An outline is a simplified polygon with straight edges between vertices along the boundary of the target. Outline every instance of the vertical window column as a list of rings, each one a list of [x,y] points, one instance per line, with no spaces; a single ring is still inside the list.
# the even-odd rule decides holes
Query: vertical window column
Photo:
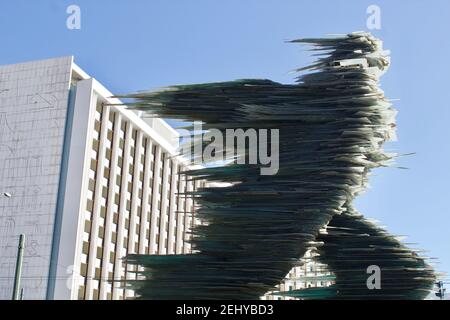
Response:
[[[162,151],[160,146],[157,146],[155,151],[154,160],[153,182],[152,195],[151,211],[150,234],[150,247],[149,254],[157,254],[157,243],[156,239],[158,232],[158,223],[157,219],[159,215],[158,211],[159,209],[158,201],[160,201],[159,186],[159,173],[161,169],[161,162],[160,160]]]
[[[146,147],[144,169],[143,196],[142,194],[142,212],[141,217],[140,232],[141,240],[139,243],[139,254],[147,254],[146,247],[148,247],[147,237],[150,227],[148,221],[150,212],[150,205],[149,200],[150,192],[152,187],[150,184],[150,178],[153,172],[151,171],[152,157],[152,143],[150,138],[146,138]]]
[[[125,135],[125,139],[121,170],[121,179],[119,209],[119,219],[117,229],[117,240],[115,248],[114,271],[114,279],[115,281],[113,293],[113,300],[124,297],[124,290],[116,287],[121,287],[121,282],[124,276],[124,268],[121,260],[125,253],[123,249],[126,227],[126,218],[127,212],[126,208],[127,200],[129,177],[128,170],[130,162],[130,158],[132,134],[133,129],[130,123],[126,121]]]
[[[112,284],[108,282],[112,280],[113,265],[110,258],[111,254],[114,254],[115,247],[112,243],[112,233],[117,231],[114,224],[114,214],[118,213],[114,210],[115,203],[117,171],[119,152],[120,128],[122,117],[120,113],[110,111],[113,116],[113,133],[111,151],[111,157],[109,171],[109,183],[107,201],[105,223],[105,234],[104,238],[102,262],[100,290],[100,299],[104,300],[108,298],[108,293],[111,298],[112,290]]]
[[[106,143],[108,131],[108,126],[110,107],[106,106],[101,108],[101,101],[97,100],[97,107],[99,104],[102,111],[99,144],[99,148],[97,160],[97,168],[95,184],[94,199],[93,209],[91,223],[91,228],[89,246],[89,250],[87,268],[87,272],[86,291],[85,298],[90,300],[93,299],[98,299],[101,261],[98,258],[97,252],[99,247],[101,248],[103,244],[103,240],[99,235],[99,228],[101,224],[100,215],[101,208],[105,203],[103,195],[104,183],[103,179],[106,159]]]
[[[168,182],[170,167],[170,160],[168,156],[164,154],[162,159],[163,165],[161,184],[160,207],[159,233],[159,239],[158,254],[167,254],[167,245],[166,247],[167,231],[166,224],[168,221],[168,205],[169,201],[168,201],[167,197],[169,190]]]
[[[174,161],[171,161],[172,164],[170,170],[171,170],[170,175],[170,182],[169,180],[170,185],[169,202],[168,211],[169,209],[168,218],[168,236],[167,234],[168,239],[167,244],[168,242],[167,254],[176,254],[176,216],[177,204],[176,193],[178,192],[177,188],[178,184],[178,167]]]
[[[139,180],[140,164],[142,152],[142,142],[143,136],[142,131],[138,130],[133,132],[134,143],[134,147],[133,162],[129,172],[132,176],[131,180],[132,185],[131,194],[131,203],[129,224],[128,239],[128,243],[126,253],[127,254],[137,253],[136,249],[136,242],[138,241],[136,233],[136,230],[139,217],[138,216],[138,211],[139,191],[138,193],[139,185]],[[129,279],[134,280],[136,275],[132,272],[128,273],[125,274],[125,279]],[[126,290],[126,296],[129,297],[135,294],[130,290]],[[134,266],[126,266],[127,270],[126,271],[135,271]]]

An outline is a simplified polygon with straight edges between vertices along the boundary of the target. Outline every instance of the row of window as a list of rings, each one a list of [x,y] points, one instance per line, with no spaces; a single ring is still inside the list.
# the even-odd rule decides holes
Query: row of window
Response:
[[[127,275],[120,259],[129,253],[161,254],[174,253],[188,253],[191,247],[186,243],[188,224],[192,224],[193,201],[185,197],[176,194],[186,192],[188,185],[184,176],[179,174],[182,169],[174,160],[169,158],[164,150],[135,128],[117,112],[98,103],[95,116],[94,131],[92,137],[92,150],[89,174],[87,178],[87,195],[83,237],[80,255],[80,271],[81,279],[78,290],[78,299],[124,298],[131,293],[120,288],[121,283],[108,281],[114,279],[126,279]],[[144,187],[148,196],[144,199]]]

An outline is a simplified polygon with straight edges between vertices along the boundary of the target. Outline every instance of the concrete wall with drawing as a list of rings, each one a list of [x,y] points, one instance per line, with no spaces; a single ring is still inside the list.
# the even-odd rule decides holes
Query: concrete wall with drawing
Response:
[[[25,299],[44,299],[46,292],[53,231],[61,164],[72,62],[72,56],[54,59],[4,66],[0,66],[0,193],[7,192],[12,194],[12,198],[0,197],[0,299],[11,299],[19,233],[26,233],[26,241],[22,282]]]

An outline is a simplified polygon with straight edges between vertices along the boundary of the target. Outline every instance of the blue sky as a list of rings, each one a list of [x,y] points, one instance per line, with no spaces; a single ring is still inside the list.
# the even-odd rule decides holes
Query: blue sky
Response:
[[[393,233],[408,236],[407,242],[430,251],[426,255],[439,258],[438,270],[450,272],[450,216],[449,212],[450,190],[450,107],[450,91],[448,77],[450,73],[450,0],[419,1],[344,0],[324,1],[237,0],[217,1],[208,0],[185,1],[180,0],[126,1],[97,0],[85,1],[44,0],[36,1],[10,1],[0,0],[0,65],[65,55],[74,55],[77,63],[114,93],[125,93],[173,84],[206,82],[244,78],[267,78],[285,83],[293,81],[292,69],[312,61],[303,47],[285,42],[290,39],[366,30],[367,7],[373,3],[381,8],[381,30],[373,30],[374,34],[384,40],[386,48],[392,51],[392,66],[382,79],[382,87],[389,98],[396,99],[395,106],[398,110],[398,141],[387,145],[387,150],[417,154],[398,159],[399,165],[409,167],[408,171],[392,168],[376,170],[371,179],[371,188],[357,200],[357,206],[366,216],[378,219]],[[66,29],[66,7],[76,3],[81,9],[81,30]]]

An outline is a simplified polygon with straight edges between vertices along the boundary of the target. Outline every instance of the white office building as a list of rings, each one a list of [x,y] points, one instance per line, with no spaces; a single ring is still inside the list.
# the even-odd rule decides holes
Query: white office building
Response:
[[[11,299],[16,261],[18,240],[21,233],[26,235],[22,280],[23,299],[122,299],[132,296],[134,292],[122,289],[120,281],[129,275],[121,259],[129,253],[154,254],[190,253],[188,230],[194,220],[194,204],[192,199],[177,194],[200,186],[179,173],[187,167],[175,154],[179,138],[177,132],[161,119],[143,119],[138,113],[108,104],[118,103],[104,87],[74,64],[72,56],[46,60],[0,66],[0,299]],[[10,198],[3,196],[4,191],[11,194]]]

